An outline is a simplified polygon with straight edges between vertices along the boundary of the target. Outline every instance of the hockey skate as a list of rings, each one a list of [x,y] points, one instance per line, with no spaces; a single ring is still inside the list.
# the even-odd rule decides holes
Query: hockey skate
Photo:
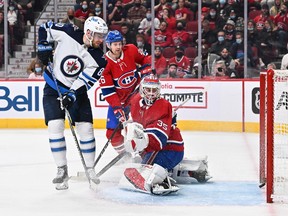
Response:
[[[89,178],[90,184],[91,182],[95,184],[99,184],[100,182],[100,181],[96,174],[94,169],[92,168],[87,168],[87,174]]]
[[[168,176],[167,177],[162,183],[153,185],[151,188],[151,193],[155,195],[166,195],[177,192],[180,188],[176,185],[176,181],[172,178]]]
[[[188,175],[191,177],[195,178],[199,183],[204,183],[208,181],[208,180],[212,178],[212,176],[210,176],[206,170],[204,171],[188,171]]]
[[[68,189],[69,186],[68,185],[69,176],[68,175],[68,170],[67,165],[63,165],[65,166],[58,167],[57,174],[55,178],[54,178],[52,182],[56,185],[56,189],[59,190],[64,190]]]

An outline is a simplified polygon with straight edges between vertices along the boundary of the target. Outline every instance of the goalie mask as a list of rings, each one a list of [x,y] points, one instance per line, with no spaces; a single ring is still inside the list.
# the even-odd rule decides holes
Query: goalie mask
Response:
[[[148,105],[152,105],[159,97],[160,99],[160,94],[161,84],[159,80],[155,75],[152,74],[143,78],[140,84],[140,94],[147,106]]]

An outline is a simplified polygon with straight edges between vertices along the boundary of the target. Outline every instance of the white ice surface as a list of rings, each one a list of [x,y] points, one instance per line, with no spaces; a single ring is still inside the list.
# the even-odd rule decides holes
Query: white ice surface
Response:
[[[109,171],[104,177],[96,191],[90,190],[87,182],[71,181],[67,191],[56,191],[51,181],[57,172],[49,147],[47,130],[42,129],[36,130],[1,130],[0,131],[0,216],[35,216],[49,215],[58,216],[91,215],[106,216],[134,216],[142,215],[157,216],[161,215],[170,216],[211,216],[225,215],[262,216],[288,216],[288,205],[282,204],[265,204],[265,188],[258,189],[258,175],[259,160],[258,151],[259,145],[258,134],[238,133],[192,132],[182,131],[185,144],[185,156],[197,156],[208,155],[209,170],[213,178],[209,183],[203,185],[199,184],[183,185],[178,194],[168,197],[162,197],[122,190],[116,184],[107,182]],[[69,175],[74,175],[78,172],[83,170],[74,141],[69,130],[65,131],[68,147],[68,156]],[[117,154],[110,145],[95,170],[99,169]],[[106,141],[104,130],[95,130],[97,145],[97,153],[99,153]],[[113,168],[110,172],[114,172],[118,168]]]

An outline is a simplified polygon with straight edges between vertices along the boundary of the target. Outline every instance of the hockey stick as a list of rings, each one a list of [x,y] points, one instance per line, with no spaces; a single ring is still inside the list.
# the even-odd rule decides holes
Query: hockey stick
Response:
[[[176,112],[179,108],[184,107],[182,106],[192,98],[189,98],[191,97],[187,98],[180,104],[174,109],[174,112]]]
[[[94,163],[93,168],[95,168],[95,167],[99,161],[109,145],[110,141],[111,141],[118,130],[121,126],[121,123],[120,120],[118,124],[109,138],[106,142],[98,156]]]
[[[62,110],[65,110],[65,113],[67,117],[70,129],[76,145],[81,161],[82,164],[85,171],[86,176],[90,184],[91,180],[88,174],[87,170],[87,166],[85,160],[81,151],[80,145],[72,122],[73,122],[69,112],[63,105],[62,100],[63,100],[63,96],[62,95],[59,87],[57,83],[57,79],[56,78],[52,67],[50,61],[48,64],[48,67],[52,75],[53,79],[54,82],[57,89],[58,97],[59,95],[60,105]]]
[[[105,173],[107,171],[115,164],[121,159],[125,156],[131,154],[127,152],[124,152],[119,154],[113,159],[105,166],[95,175],[98,177],[99,177]]]

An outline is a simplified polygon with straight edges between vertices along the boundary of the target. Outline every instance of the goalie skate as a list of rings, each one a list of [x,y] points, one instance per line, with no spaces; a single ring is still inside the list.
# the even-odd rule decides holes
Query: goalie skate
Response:
[[[65,190],[69,188],[68,181],[69,179],[67,165],[63,165],[65,166],[58,167],[57,171],[57,175],[56,176],[53,180],[52,182],[57,186],[55,186],[56,190]]]
[[[151,189],[151,193],[155,195],[162,195],[162,196],[177,192],[180,189],[176,184],[175,180],[169,177],[167,177],[162,183],[153,185]]]

